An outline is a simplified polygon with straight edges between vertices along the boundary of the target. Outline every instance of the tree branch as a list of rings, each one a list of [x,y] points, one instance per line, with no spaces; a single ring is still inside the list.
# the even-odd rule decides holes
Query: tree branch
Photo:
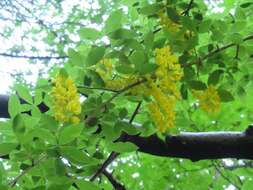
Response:
[[[232,158],[241,159],[248,159],[253,160],[253,153],[252,149],[253,145],[253,136],[249,129],[244,132],[209,132],[187,133],[181,133],[175,136],[171,135],[167,136],[165,141],[161,140],[156,134],[146,137],[142,137],[138,135],[131,135],[125,134],[125,138],[120,140],[123,142],[131,142],[138,146],[140,152],[141,152],[157,156],[170,157],[189,159],[193,161],[212,159]],[[8,109],[8,95],[0,95],[0,117],[9,118]],[[39,107],[42,113],[48,110],[48,106],[41,104]],[[108,160],[108,163],[111,163],[111,160]],[[111,157],[114,159],[115,155]],[[7,155],[2,155],[5,157]]]
[[[100,174],[104,172],[109,165],[121,154],[113,151],[112,151],[109,156],[104,162],[101,166],[91,178],[90,181],[94,181]],[[139,102],[130,119],[128,123],[130,123],[131,124],[138,113],[139,108],[140,110],[141,104],[143,102]],[[119,137],[118,141],[126,140],[127,136],[127,134],[123,133],[125,134],[123,134]]]
[[[112,175],[112,174],[105,170],[103,173],[111,183],[113,186],[115,190],[126,190],[124,186],[117,181],[116,180]]]
[[[181,15],[188,16],[189,16],[189,11],[191,10],[194,0],[190,0],[190,1],[187,7],[181,14]]]
[[[215,50],[207,54],[202,57],[201,57],[196,61],[190,62],[185,64],[185,66],[190,66],[196,64],[205,60],[212,56],[225,50],[231,47],[233,47],[239,45],[235,43],[231,43],[229,44],[228,44],[220,48],[218,48]],[[244,38],[243,37],[243,42],[250,40],[252,40],[253,38],[253,34],[252,34],[248,36]]]
[[[65,59],[69,57],[67,56],[35,56],[21,55],[17,55],[5,53],[0,53],[0,56],[13,58],[17,58],[32,59],[46,60],[53,59]]]
[[[41,158],[40,158],[32,165],[26,169],[24,170],[17,176],[11,181],[7,184],[11,187],[14,187],[17,183],[21,177],[22,177],[27,173],[33,168],[38,165],[41,161],[42,161],[47,157],[44,155],[42,155]]]

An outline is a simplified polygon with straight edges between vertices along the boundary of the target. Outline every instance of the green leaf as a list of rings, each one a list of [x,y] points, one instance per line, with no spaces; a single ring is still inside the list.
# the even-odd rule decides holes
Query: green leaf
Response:
[[[221,76],[224,72],[225,71],[218,69],[220,70],[216,70],[212,72],[209,76],[208,81],[208,85],[212,85],[210,84],[215,85],[219,82]]]
[[[72,141],[78,137],[79,137],[82,131],[83,127],[83,125],[81,124],[77,124],[79,125],[74,125],[64,126],[64,128],[60,131],[59,136],[59,142],[61,145],[66,144]]]
[[[194,78],[195,74],[195,70],[191,67],[184,67],[183,71],[184,69],[184,80],[187,81],[192,80]]]
[[[19,99],[16,95],[12,95],[9,97],[8,106],[8,113],[10,114],[11,118],[14,118],[19,112],[20,114],[20,103]]]
[[[123,65],[120,65],[116,67],[116,71],[123,74],[130,74],[134,73],[135,70],[133,70],[135,69],[130,66],[126,65],[121,64]]]
[[[32,97],[29,92],[28,88],[22,85],[18,85],[17,84],[16,89],[20,97],[28,103],[31,104],[33,104],[33,101]]]
[[[126,108],[122,108],[121,110],[120,108],[119,115],[120,119],[124,119],[127,115],[128,114],[128,110]]]
[[[84,64],[84,60],[80,53],[71,48],[69,49],[68,50],[68,54],[70,62],[74,65],[76,65],[83,66]]]
[[[93,47],[90,51],[86,60],[86,64],[89,66],[95,65],[97,63],[102,59],[105,53],[106,48],[103,46],[97,46]]]
[[[69,76],[67,70],[65,68],[61,68],[59,71],[59,75],[65,78],[69,78],[67,77]]]
[[[161,5],[157,4],[150,4],[152,5],[148,5],[144,7],[142,7],[139,11],[139,13],[145,15],[153,15],[157,13],[162,7]]]
[[[180,17],[177,12],[176,9],[175,9],[171,7],[167,7],[167,15],[173,22],[178,23],[180,19]]]
[[[112,151],[119,152],[117,153],[131,152],[135,151],[139,148],[134,144],[129,142],[118,142],[116,143],[108,143],[108,149]]]
[[[100,188],[95,184],[91,182],[83,180],[80,180],[76,182],[77,186],[81,189],[79,190],[101,190],[101,188]]]
[[[0,189],[3,190],[11,190],[8,186],[4,185],[1,185],[0,183]]]
[[[69,160],[70,161],[76,164],[91,164],[93,165],[98,164],[98,161],[95,159],[87,155],[84,151],[80,150],[76,147],[70,146],[64,146],[60,147],[60,148],[62,156]]]
[[[249,179],[244,181],[241,189],[244,190],[251,190],[252,188],[252,183],[253,183],[252,179]]]
[[[247,2],[240,5],[241,8],[246,8],[252,5],[253,5],[253,3],[251,2]]]
[[[124,42],[125,46],[135,50],[143,50],[143,48],[142,44],[140,44],[137,40],[133,39],[126,39]]]
[[[39,138],[52,145],[56,145],[56,140],[55,136],[52,132],[47,129],[41,128],[37,128],[35,129],[34,129],[30,131],[25,135],[25,139],[24,139],[23,143],[29,143],[29,142],[31,143],[35,137]]]
[[[143,75],[154,72],[158,67],[158,65],[156,64],[150,63],[146,63],[145,65],[144,63],[142,70],[139,71],[140,74]]]
[[[1,143],[0,146],[0,156],[8,155],[12,150],[15,150],[18,144],[16,143]]]
[[[187,99],[188,95],[188,90],[186,85],[184,84],[183,83],[180,89],[180,92],[183,99]]]
[[[56,132],[59,124],[58,123],[53,117],[45,114],[42,114],[39,122],[39,127],[48,129],[53,132]]]
[[[144,40],[143,44],[145,45],[146,49],[152,49],[154,41],[154,35],[153,31],[152,31],[148,32],[148,33],[144,35]]]
[[[136,135],[138,132],[137,128],[133,125],[129,123],[121,121],[117,122],[115,125],[115,127],[118,128],[120,127],[122,130],[123,131],[130,135]]]
[[[127,29],[123,28],[119,28],[121,29],[118,29],[114,31],[109,34],[109,37],[113,39],[134,39],[136,37],[136,33],[132,30]]]
[[[206,84],[200,81],[194,80],[193,80],[189,82],[190,87],[195,90],[205,90],[207,88]]]
[[[25,131],[25,125],[23,117],[21,114],[19,114],[15,116],[13,120],[13,129],[16,134],[23,134]]]
[[[123,13],[122,10],[117,10],[113,12],[112,12],[108,18],[105,23],[105,30],[108,34],[109,33],[117,29],[121,28],[122,24]]]
[[[95,86],[104,86],[105,83],[104,82],[100,75],[96,72],[92,70],[87,70],[87,74],[90,78],[93,85],[95,84]]]
[[[243,36],[241,34],[237,33],[234,33],[230,35],[229,38],[232,43],[239,44],[243,43]]]
[[[79,35],[81,39],[85,39],[94,40],[98,39],[102,36],[100,35],[101,33],[99,31],[93,28],[81,28],[79,31]]]
[[[145,62],[147,61],[146,56],[144,51],[135,51],[130,57],[130,59],[129,57],[131,64],[132,62],[133,66],[134,64],[137,71],[141,71],[143,67]]]
[[[37,89],[35,91],[34,101],[34,105],[39,105],[42,101],[43,97],[42,99],[42,94],[43,92],[41,90]]]
[[[228,91],[223,89],[218,89],[218,93],[220,97],[222,102],[227,102],[235,100],[234,99],[233,95]]]

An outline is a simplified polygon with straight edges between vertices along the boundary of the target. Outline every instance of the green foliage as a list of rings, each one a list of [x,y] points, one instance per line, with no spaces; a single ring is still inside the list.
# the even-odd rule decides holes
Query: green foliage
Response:
[[[21,37],[7,52],[11,52],[13,56],[31,54],[30,64],[44,63],[45,67],[36,84],[27,86],[22,75],[14,85],[13,92],[9,97],[8,106],[9,118],[0,122],[0,190],[86,190],[113,189],[110,179],[102,174],[95,181],[89,180],[99,169],[112,151],[121,154],[107,168],[115,179],[124,185],[126,189],[163,190],[167,189],[178,190],[228,189],[229,185],[244,190],[252,189],[252,162],[231,159],[214,161],[209,160],[194,162],[187,160],[158,157],[138,152],[138,147],[124,139],[124,134],[145,137],[156,133],[162,140],[167,135],[183,132],[234,131],[243,131],[253,120],[252,86],[253,72],[252,64],[253,46],[252,30],[253,26],[252,2],[245,0],[209,1],[193,1],[161,0],[157,1],[137,0],[112,1],[104,0],[75,2],[64,0],[42,2],[36,0],[29,2],[0,2],[1,7],[13,16],[6,18],[0,10],[1,20],[4,24],[4,31],[0,32],[4,42],[19,33]],[[150,116],[148,105],[156,99],[148,93],[153,90],[147,79],[161,81],[162,77],[157,74],[160,67],[157,63],[156,48],[170,47],[171,54],[177,57],[183,76],[174,88],[180,89],[181,97],[177,100],[175,108],[175,126],[161,135]],[[82,98],[82,111],[78,116],[80,124],[71,124],[67,122],[56,121],[52,91],[55,84],[53,79],[59,71],[62,76],[71,78],[77,87],[77,92]],[[200,108],[198,99],[194,95],[195,91],[205,91],[214,85],[221,102],[220,112],[209,114]],[[163,71],[173,78],[173,69]],[[174,94],[171,89],[166,93],[167,98]],[[35,59],[39,54],[40,63]],[[161,89],[166,84],[158,84]],[[138,103],[141,107],[136,110]],[[69,8],[67,12],[65,2]],[[50,56],[43,57],[44,53]]]

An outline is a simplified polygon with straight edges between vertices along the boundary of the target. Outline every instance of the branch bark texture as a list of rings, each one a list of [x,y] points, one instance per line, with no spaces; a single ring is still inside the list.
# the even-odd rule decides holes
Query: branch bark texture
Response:
[[[189,132],[185,132],[175,136],[169,135],[167,136],[165,141],[161,140],[156,134],[146,137],[142,137],[138,135],[130,135],[126,134],[126,138],[121,141],[127,142],[131,142],[139,147],[139,151],[145,153],[157,156],[168,157],[172,157],[188,159],[194,161],[210,159],[234,158],[239,159],[248,159],[253,160],[253,134],[249,131],[253,131],[251,125],[246,131],[240,132],[201,132],[195,133]],[[0,95],[0,118],[9,118],[8,109],[8,95]],[[44,104],[40,104],[39,109],[43,112],[47,111],[48,107]]]

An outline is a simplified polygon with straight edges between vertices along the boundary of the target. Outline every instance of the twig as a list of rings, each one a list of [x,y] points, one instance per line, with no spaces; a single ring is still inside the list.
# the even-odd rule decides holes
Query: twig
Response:
[[[97,87],[82,86],[77,86],[77,88],[83,88],[92,90],[96,90],[107,91],[116,93],[120,91],[112,89],[107,88]]]
[[[130,125],[131,124],[136,116],[139,112],[140,106],[141,108],[142,101],[140,101],[136,107],[129,121]]]
[[[230,178],[223,174],[223,172],[219,169],[219,165],[218,167],[217,165],[214,161],[213,164],[213,165],[215,169],[220,175],[220,176],[224,179],[230,184],[231,184],[239,190],[242,188],[240,187],[231,180],[230,179]]]
[[[95,180],[102,172],[103,174],[103,172],[110,163],[118,156],[119,156],[119,153],[115,152],[111,152],[111,154],[109,156],[97,171],[90,179],[91,182]]]
[[[115,190],[125,190],[127,189],[123,186],[125,185],[120,184],[117,180],[116,182],[116,178],[115,180],[111,173],[110,173],[107,171],[105,169],[103,173],[111,183],[113,186]]]
[[[188,16],[189,16],[189,12],[192,7],[194,0],[191,0],[188,5],[186,9],[181,13],[181,15]]]
[[[24,170],[17,176],[11,181],[8,183],[8,186],[13,187],[16,185],[20,178],[24,176],[26,174],[33,168],[39,164],[40,162],[46,158],[46,155],[44,155],[35,162],[31,166]]]
[[[21,55],[17,55],[5,53],[0,53],[0,56],[15,58],[18,58],[31,59],[47,60],[50,59],[65,59],[69,57],[67,56],[35,56]]]
[[[109,103],[115,98],[125,92],[132,88],[141,84],[147,81],[146,79],[141,79],[143,80],[140,80],[125,87],[120,90],[109,99],[103,104],[102,105],[102,106],[107,104]]]
[[[114,161],[120,154],[116,152],[112,151],[109,156],[104,162],[101,166],[96,172],[90,179],[90,181],[94,181],[100,174],[104,172],[108,165]],[[134,120],[134,119],[138,113],[139,109],[140,109],[141,105],[142,102],[139,102],[129,121],[130,125]],[[119,137],[119,140],[125,140],[126,136],[127,135],[123,134]]]
[[[228,44],[222,47],[218,48],[215,50],[200,58],[199,60],[191,62],[185,64],[184,66],[190,66],[195,64],[199,62],[200,61],[202,62],[203,61],[210,57],[211,57],[216,54],[221,52],[231,47],[233,47],[239,44],[231,43],[229,44]],[[243,39],[243,42],[250,40],[252,40],[253,38],[253,34],[252,34],[248,36]]]
[[[236,45],[236,52],[235,59],[239,60],[239,52],[240,46],[238,45]]]

